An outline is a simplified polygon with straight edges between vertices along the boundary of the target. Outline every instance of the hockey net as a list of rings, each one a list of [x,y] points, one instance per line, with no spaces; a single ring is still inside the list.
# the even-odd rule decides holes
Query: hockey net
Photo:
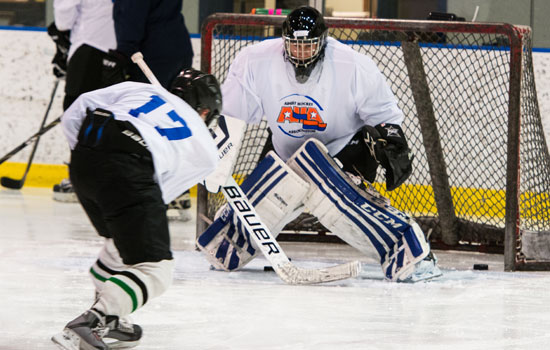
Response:
[[[473,247],[479,250],[504,252],[505,270],[525,270],[550,269],[550,160],[539,113],[533,72],[530,28],[505,24],[486,24],[459,22],[377,20],[368,19],[326,18],[330,36],[371,57],[385,76],[406,117],[403,126],[414,155],[413,172],[405,184],[391,192],[386,192],[381,171],[374,185],[384,195],[390,198],[392,205],[415,217],[435,247],[454,249]],[[233,59],[241,48],[269,38],[280,37],[280,26],[285,17],[232,14],[215,14],[208,18],[202,28],[202,70],[210,72],[223,82]],[[241,181],[256,167],[268,136],[265,120],[259,125],[248,125],[234,172],[237,181]],[[198,192],[198,208],[197,233],[202,232],[224,201],[222,196],[209,194],[201,187]],[[311,215],[303,214],[285,228],[283,233],[311,237],[331,236]]]

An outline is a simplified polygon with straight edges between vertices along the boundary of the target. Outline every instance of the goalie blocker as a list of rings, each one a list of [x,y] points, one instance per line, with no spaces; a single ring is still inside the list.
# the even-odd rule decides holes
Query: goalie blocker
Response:
[[[435,277],[441,274],[423,233],[419,227],[409,216],[390,206],[385,198],[370,194],[353,185],[349,179],[328,154],[326,148],[318,140],[310,139],[292,156],[286,164],[273,152],[269,152],[243,184],[242,188],[250,198],[257,211],[275,235],[289,222],[299,215],[303,210],[308,210],[319,219],[322,224],[347,243],[364,253],[371,254],[373,247],[379,257],[385,278],[391,281],[416,281]],[[207,258],[216,268],[228,271],[234,271],[243,267],[258,254],[258,249],[250,238],[250,234],[229,208],[222,207],[217,218],[197,240],[198,247],[206,254]]]

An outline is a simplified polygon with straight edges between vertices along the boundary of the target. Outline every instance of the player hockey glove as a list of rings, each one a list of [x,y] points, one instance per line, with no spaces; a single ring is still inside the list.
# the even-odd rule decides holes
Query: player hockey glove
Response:
[[[110,86],[128,80],[127,69],[130,63],[131,63],[129,58],[121,52],[113,50],[109,50],[108,56],[104,57],[102,61],[102,82],[104,87]]]
[[[56,53],[52,59],[53,69],[53,74],[58,78],[62,78],[66,76],[68,53],[70,46],[70,31],[61,31],[56,27],[55,22],[52,22],[47,29],[48,34],[52,39],[56,45]]]
[[[386,190],[391,191],[399,186],[409,177],[412,172],[412,161],[415,156],[412,156],[403,132],[400,126],[395,124],[379,124],[374,127],[370,126],[365,126],[363,130],[366,144],[369,148],[371,153],[386,171]]]

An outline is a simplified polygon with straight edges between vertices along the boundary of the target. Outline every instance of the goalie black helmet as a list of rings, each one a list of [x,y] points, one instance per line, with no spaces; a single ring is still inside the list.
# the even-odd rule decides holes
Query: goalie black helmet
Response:
[[[220,86],[217,80],[213,75],[205,73],[201,71],[190,68],[182,71],[174,80],[169,91],[181,98],[185,101],[200,114],[204,109],[208,109],[209,111],[205,118],[206,125],[210,125],[214,120],[218,118],[222,108],[222,96]]]
[[[286,58],[296,67],[301,67],[306,68],[314,65],[322,57],[325,48],[328,29],[321,13],[312,7],[306,6],[302,6],[292,11],[287,17],[282,26],[282,33]]]

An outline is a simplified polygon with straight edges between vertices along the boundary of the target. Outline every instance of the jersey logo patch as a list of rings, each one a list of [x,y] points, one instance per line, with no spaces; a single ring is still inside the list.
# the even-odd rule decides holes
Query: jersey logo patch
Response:
[[[282,104],[279,114],[277,118],[277,122],[281,131],[291,137],[303,137],[303,133],[321,132],[325,130],[327,125],[323,120],[321,113],[324,109],[312,98],[305,95],[294,94],[292,95],[286,96],[281,99]],[[284,127],[289,125],[291,128]]]

